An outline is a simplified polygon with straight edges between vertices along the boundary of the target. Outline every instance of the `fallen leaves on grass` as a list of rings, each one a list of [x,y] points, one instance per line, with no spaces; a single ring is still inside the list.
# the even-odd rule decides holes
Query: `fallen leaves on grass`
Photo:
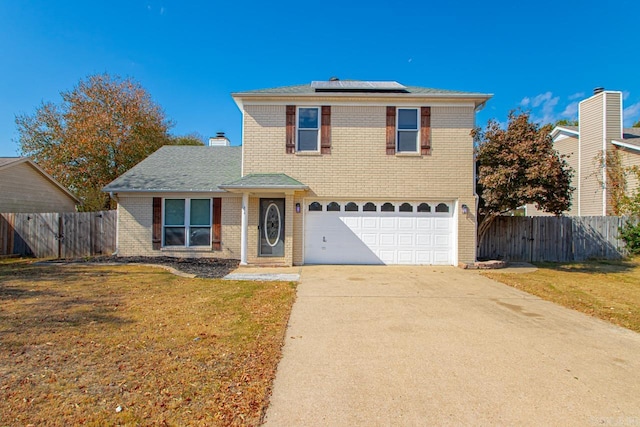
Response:
[[[487,272],[482,274],[488,277],[558,304],[577,310],[635,331],[640,333],[640,258],[634,260],[618,261],[591,261],[579,263],[567,263],[563,264],[547,263],[538,265],[538,270],[532,273],[514,274]]]
[[[266,406],[295,292],[293,284],[278,282],[242,282],[180,278],[153,268],[124,266],[86,267],[35,266],[26,262],[0,263],[0,378],[0,418],[3,423],[24,425],[123,424],[192,425],[258,425]]]

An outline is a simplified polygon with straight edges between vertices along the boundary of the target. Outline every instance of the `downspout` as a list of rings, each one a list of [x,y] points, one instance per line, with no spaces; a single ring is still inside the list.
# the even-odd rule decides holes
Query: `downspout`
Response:
[[[118,205],[117,209],[116,226],[116,248],[114,252],[113,251],[112,256],[118,256],[119,250],[119,209],[120,203],[118,198],[116,194],[112,191],[110,191],[109,194],[110,198],[111,198],[116,201]]]

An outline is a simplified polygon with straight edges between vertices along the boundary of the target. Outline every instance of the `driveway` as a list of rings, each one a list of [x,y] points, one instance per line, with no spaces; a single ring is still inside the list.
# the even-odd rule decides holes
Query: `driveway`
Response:
[[[483,277],[477,273],[448,267],[350,266],[304,266],[302,275],[266,419],[266,426],[515,425],[640,425],[640,335],[545,301]]]

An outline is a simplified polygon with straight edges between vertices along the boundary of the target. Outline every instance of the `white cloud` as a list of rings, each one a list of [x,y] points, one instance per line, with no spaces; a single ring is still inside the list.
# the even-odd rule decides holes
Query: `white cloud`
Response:
[[[530,102],[530,98],[528,97],[526,97],[522,99],[520,103],[521,106],[526,107],[528,106]]]
[[[586,95],[585,94],[584,92],[578,92],[573,94],[568,97],[569,100],[573,100],[577,99],[582,98]]]
[[[555,98],[551,97],[553,96],[552,92],[546,92],[546,93],[535,96],[532,102],[532,106],[534,107],[538,107],[543,104],[546,104],[553,101],[553,105],[557,104],[557,102],[559,98]]]
[[[562,113],[560,113],[560,116],[574,119],[573,118],[577,119],[578,107],[578,102],[576,101],[567,105]]]
[[[623,100],[627,100],[628,96],[629,98],[630,92],[628,91],[624,91],[622,92]]]
[[[630,127],[636,122],[640,120],[640,102],[631,105],[623,109],[624,127]]]

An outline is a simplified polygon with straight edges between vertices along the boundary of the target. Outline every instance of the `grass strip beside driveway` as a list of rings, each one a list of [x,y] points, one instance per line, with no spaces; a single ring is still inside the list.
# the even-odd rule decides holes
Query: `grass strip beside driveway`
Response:
[[[487,277],[556,303],[588,314],[640,333],[640,258],[620,261],[591,261],[579,263],[546,263],[536,264],[539,269],[533,273],[519,274],[492,272],[482,273]]]
[[[295,295],[295,284],[281,282],[241,282],[206,279],[184,279],[157,268],[134,266],[64,266],[34,265],[27,261],[0,260],[0,423],[12,425],[121,425],[258,425],[265,409],[279,358],[285,329]]]

